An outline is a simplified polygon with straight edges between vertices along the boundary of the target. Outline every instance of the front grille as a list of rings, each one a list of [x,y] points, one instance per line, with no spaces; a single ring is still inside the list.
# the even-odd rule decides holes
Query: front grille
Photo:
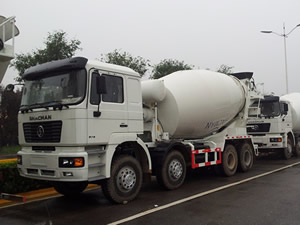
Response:
[[[32,150],[35,151],[55,151],[55,147],[53,146],[32,146]]]
[[[51,170],[41,170],[41,175],[50,176],[54,176],[55,175],[55,171]]]
[[[61,139],[62,121],[51,121],[47,122],[42,122],[28,123],[24,123],[23,125],[25,140],[28,143],[59,143]]]
[[[247,132],[249,133],[264,132],[269,132],[270,130],[270,123],[255,123],[251,124],[247,124]]]
[[[33,174],[37,175],[38,173],[38,169],[27,169],[27,173],[29,174]]]

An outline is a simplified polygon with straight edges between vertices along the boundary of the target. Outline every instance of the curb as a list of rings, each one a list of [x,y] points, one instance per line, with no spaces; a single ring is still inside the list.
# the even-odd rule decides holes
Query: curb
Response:
[[[0,209],[6,207],[12,206],[29,203],[34,201],[46,199],[55,197],[62,196],[62,195],[56,192],[54,188],[46,188],[44,189],[36,190],[28,192],[23,193],[19,193],[12,196],[19,196],[23,199],[20,201],[16,201],[0,199]],[[100,186],[96,184],[89,184],[85,191],[90,190],[98,189]]]
[[[0,163],[12,162],[16,162],[17,160],[17,158],[13,158],[11,159],[0,159]]]

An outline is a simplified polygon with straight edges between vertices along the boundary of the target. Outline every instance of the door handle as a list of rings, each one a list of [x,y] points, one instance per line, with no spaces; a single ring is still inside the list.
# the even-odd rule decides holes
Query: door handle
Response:
[[[120,124],[120,127],[123,128],[125,128],[129,126],[126,124]]]

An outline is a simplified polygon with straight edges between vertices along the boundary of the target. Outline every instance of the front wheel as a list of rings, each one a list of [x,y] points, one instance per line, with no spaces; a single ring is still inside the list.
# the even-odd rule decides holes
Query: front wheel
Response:
[[[291,158],[293,153],[293,147],[292,142],[289,138],[287,141],[287,147],[283,149],[283,158],[287,160]]]
[[[63,195],[68,197],[71,196],[75,196],[81,193],[87,187],[88,183],[89,182],[54,182],[53,185],[54,189],[59,193]]]
[[[223,154],[223,160],[222,165],[223,171],[225,176],[232,176],[236,173],[238,164],[238,156],[236,150],[234,146],[230,144],[228,144],[227,146],[226,144]]]
[[[254,155],[253,153],[253,149],[251,145],[249,143],[245,142],[246,143],[241,144],[239,151],[239,167],[240,171],[245,172],[246,172],[252,168],[253,164]]]
[[[120,156],[113,161],[111,172],[111,177],[102,183],[102,189],[103,193],[107,199],[115,203],[126,203],[134,199],[139,194],[142,184],[142,171],[140,163],[133,157],[128,155]]]
[[[186,174],[186,163],[184,158],[182,154],[178,151],[171,151],[166,157],[161,167],[158,172],[157,176],[157,180],[160,185],[164,188],[170,190],[172,190],[180,187],[184,182]]]

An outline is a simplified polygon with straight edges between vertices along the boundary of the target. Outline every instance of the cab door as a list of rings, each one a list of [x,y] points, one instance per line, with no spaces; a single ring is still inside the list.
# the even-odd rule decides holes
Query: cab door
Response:
[[[107,143],[112,133],[124,133],[128,132],[128,117],[126,95],[126,77],[123,75],[109,72],[101,71],[92,71],[90,75],[90,91],[88,107],[88,144],[97,143]],[[101,76],[105,77],[106,89],[106,93],[101,95],[97,94],[97,76]],[[98,111],[98,104],[100,101],[99,109],[100,113],[94,113]]]

